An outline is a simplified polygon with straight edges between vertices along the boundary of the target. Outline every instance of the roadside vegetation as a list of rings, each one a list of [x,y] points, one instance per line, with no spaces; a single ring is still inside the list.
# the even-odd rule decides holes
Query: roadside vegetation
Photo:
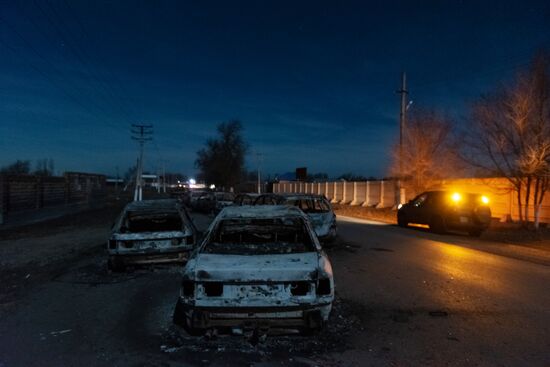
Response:
[[[519,71],[515,78],[495,88],[479,98],[473,103],[461,128],[452,119],[436,109],[411,111],[404,133],[402,153],[397,143],[392,150],[393,160],[390,171],[392,176],[400,178],[409,198],[421,192],[438,186],[440,180],[461,177],[505,177],[512,185],[518,204],[519,223],[521,227],[539,229],[541,204],[550,187],[550,57],[548,53],[539,53],[527,68]]]

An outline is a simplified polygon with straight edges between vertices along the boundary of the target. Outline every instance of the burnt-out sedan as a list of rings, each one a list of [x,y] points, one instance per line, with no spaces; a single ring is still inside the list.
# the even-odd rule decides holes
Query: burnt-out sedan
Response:
[[[154,200],[136,201],[128,204],[117,219],[112,229],[111,235],[108,241],[108,266],[111,270],[118,271],[123,270],[127,265],[168,262],[185,262],[197,241],[198,232],[190,217],[178,200],[172,199],[164,199],[160,200]]]
[[[263,194],[256,198],[254,205],[291,205],[300,208],[309,218],[313,226],[315,232],[319,240],[325,244],[334,240],[337,235],[337,229],[336,216],[328,200],[323,195],[295,193],[297,194]]]
[[[328,319],[334,296],[334,283],[331,263],[321,247],[306,215],[296,207],[286,206],[243,206],[225,208],[216,218],[209,228],[202,243],[192,254],[183,273],[181,292],[174,313],[174,323],[184,327],[190,334],[200,334],[209,329],[230,328],[264,330],[271,328],[296,329],[304,333],[317,332]]]

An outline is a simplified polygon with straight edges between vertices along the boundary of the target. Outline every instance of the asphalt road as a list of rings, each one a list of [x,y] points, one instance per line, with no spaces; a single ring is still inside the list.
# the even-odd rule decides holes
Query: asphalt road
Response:
[[[292,335],[272,335],[260,342],[246,336],[220,336],[216,339],[194,338],[170,323],[179,285],[178,267],[172,266],[139,269],[123,274],[111,274],[106,271],[103,243],[93,244],[79,254],[34,269],[32,263],[9,271],[10,280],[18,290],[11,301],[0,305],[0,367],[23,366],[366,366],[550,366],[550,267],[457,245],[470,242],[467,237],[456,235],[434,235],[423,231],[360,221],[339,219],[339,244],[328,252],[333,263],[338,296],[328,329],[322,335],[311,338]],[[197,223],[204,228],[208,218],[198,216]],[[11,292],[6,286],[1,292]]]

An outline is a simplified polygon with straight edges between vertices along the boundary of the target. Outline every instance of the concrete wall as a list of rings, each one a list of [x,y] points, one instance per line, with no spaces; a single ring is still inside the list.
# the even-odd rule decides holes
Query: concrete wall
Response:
[[[395,197],[396,191],[394,181],[383,181],[351,182],[338,181],[336,182],[327,182],[307,183],[287,182],[275,183],[273,186],[273,192],[278,193],[309,193],[323,195],[333,203],[369,206],[377,206],[383,208],[395,206]]]
[[[397,186],[395,181],[386,181],[346,182],[343,181],[310,183],[284,183],[274,184],[274,192],[303,193],[312,193],[326,196],[328,200],[334,203],[357,205],[382,208],[396,207]],[[435,183],[432,188],[449,190],[462,192],[484,194],[490,198],[490,206],[493,217],[498,218],[508,217],[514,220],[519,220],[517,195],[512,186],[505,178],[477,178],[473,179],[464,179],[446,180]],[[550,223],[550,191],[545,196],[541,209],[541,216],[540,221],[544,223]],[[406,190],[406,200],[411,200],[415,194]],[[534,217],[532,206],[529,213],[531,221]]]
[[[8,222],[9,218],[15,215],[19,217],[45,209],[73,205],[101,205],[106,197],[106,191],[105,176],[101,175],[70,172],[61,177],[49,177],[29,175],[0,175],[0,225]]]

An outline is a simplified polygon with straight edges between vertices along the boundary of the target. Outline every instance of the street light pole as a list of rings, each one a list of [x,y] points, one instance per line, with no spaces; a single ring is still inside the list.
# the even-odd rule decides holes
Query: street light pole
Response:
[[[406,82],[406,73],[402,71],[401,89],[397,91],[401,96],[401,103],[399,124],[400,124],[399,156],[399,176],[398,181],[399,195],[398,200],[402,205],[405,201],[405,192],[402,186],[403,172],[403,141],[405,130],[406,116],[407,102],[407,98],[408,94]]]

